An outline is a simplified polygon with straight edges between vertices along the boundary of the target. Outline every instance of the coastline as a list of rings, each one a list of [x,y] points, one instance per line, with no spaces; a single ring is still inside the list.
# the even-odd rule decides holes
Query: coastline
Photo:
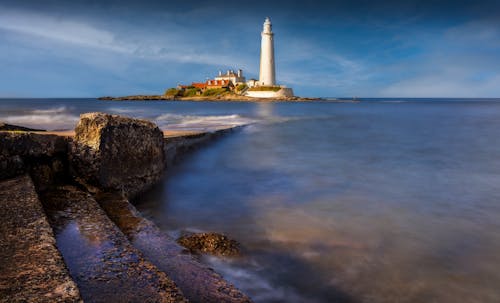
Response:
[[[297,102],[318,101],[323,100],[322,98],[304,97],[296,97],[264,98],[258,98],[234,94],[224,94],[226,95],[214,96],[203,96],[181,97],[176,96],[156,95],[135,95],[118,97],[106,96],[97,98],[98,100],[105,101],[214,101],[212,102],[221,101],[248,102]]]
[[[37,302],[51,302],[70,298],[74,301],[89,300],[95,302],[107,302],[125,298],[129,301],[142,301],[147,298],[156,302],[183,302],[187,299],[196,302],[252,302],[249,298],[218,274],[200,262],[168,235],[160,231],[154,223],[144,218],[129,201],[138,193],[146,191],[157,182],[168,168],[186,153],[218,137],[234,131],[240,127],[222,126],[212,131],[159,130],[152,122],[119,116],[92,113],[83,114],[74,132],[23,131],[23,127],[0,131],[0,164],[5,169],[0,176],[0,187],[3,197],[15,196],[22,188],[31,188],[29,199],[22,196],[0,213],[4,221],[14,214],[23,217],[33,212],[31,204],[39,205],[34,220],[43,222],[47,230],[41,239],[28,222],[26,232],[32,235],[28,238],[11,237],[20,228],[14,223],[0,230],[0,244],[3,254],[0,273],[5,277],[15,277],[6,281],[0,277],[0,295],[7,300],[14,299]],[[46,254],[38,256],[36,263],[29,254],[40,245],[50,247]],[[40,272],[33,282],[16,279],[20,274],[31,272]],[[56,259],[58,276],[51,276],[42,273],[52,271]],[[27,256],[12,265],[10,261],[19,255]],[[43,281],[43,287],[35,287],[36,281]],[[116,286],[111,292],[107,288],[107,284]],[[11,182],[17,182],[18,186],[11,186]]]

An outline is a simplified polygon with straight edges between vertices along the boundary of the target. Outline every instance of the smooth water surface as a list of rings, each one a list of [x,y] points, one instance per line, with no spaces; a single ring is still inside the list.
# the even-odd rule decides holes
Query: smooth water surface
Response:
[[[52,125],[49,117],[46,125],[67,128],[81,112],[99,110],[153,119],[163,127],[208,127],[213,123],[252,123],[240,131],[229,135],[189,155],[166,175],[162,183],[136,201],[138,209],[152,219],[165,231],[174,234],[187,229],[224,232],[242,243],[245,257],[229,260],[205,257],[205,261],[259,302],[500,302],[500,157],[500,100],[411,100],[389,99],[354,103],[316,102],[312,103],[102,102],[91,100],[47,100],[37,104],[32,101],[16,104],[0,101],[0,120],[36,127],[39,116],[51,110],[62,117]]]

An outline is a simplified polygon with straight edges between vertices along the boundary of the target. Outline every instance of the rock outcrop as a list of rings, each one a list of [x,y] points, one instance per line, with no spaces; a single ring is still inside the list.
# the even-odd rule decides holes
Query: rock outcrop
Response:
[[[75,136],[73,141],[70,145],[70,163],[74,176],[82,183],[97,187],[103,190],[121,191],[128,197],[132,197],[148,188],[160,179],[165,165],[163,146],[163,134],[154,123],[144,120],[134,119],[126,117],[101,113],[81,114],[80,120],[75,130]]]
[[[14,177],[29,172],[38,190],[43,190],[59,179],[65,178],[65,164],[67,157],[67,147],[69,139],[65,137],[50,135],[22,132],[0,132],[0,180]]]
[[[47,130],[29,128],[27,127],[20,126],[8,124],[1,122],[0,123],[0,131],[36,131],[43,132]]]
[[[185,235],[180,237],[177,241],[178,243],[187,248],[192,252],[197,253],[203,253],[221,256],[236,256],[240,255],[240,249],[239,244],[237,241],[230,239],[226,236],[218,233],[211,232],[209,233],[194,233]]]
[[[107,96],[98,98],[99,100],[108,101],[127,101],[134,100],[149,101],[153,100],[158,101],[169,101],[174,100],[174,96],[160,95],[134,95],[132,96],[117,97]]]

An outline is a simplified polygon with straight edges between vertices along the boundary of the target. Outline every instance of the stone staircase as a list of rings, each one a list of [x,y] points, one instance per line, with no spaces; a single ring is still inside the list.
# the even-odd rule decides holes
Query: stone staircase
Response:
[[[0,302],[229,302],[252,302],[249,298],[212,270],[199,262],[172,239],[157,228],[154,223],[146,219],[129,203],[128,198],[146,189],[158,180],[158,173],[142,178],[144,171],[151,172],[150,165],[158,172],[156,163],[151,163],[146,159],[130,160],[148,153],[136,148],[161,148],[162,165],[169,167],[184,153],[232,129],[224,127],[215,132],[172,136],[150,140],[140,131],[131,136],[131,129],[157,126],[132,119],[101,114],[86,116],[88,125],[77,128],[75,138],[62,138],[58,136],[29,133],[0,132],[0,167],[7,169],[0,172],[0,219],[4,222],[0,226]],[[113,158],[116,167],[142,165],[129,168],[126,175],[119,175],[120,170],[111,167],[105,179],[97,179],[92,174],[98,171],[115,149],[125,153],[124,157]],[[75,143],[85,137],[92,130],[96,136],[112,135],[88,151],[89,145],[80,145],[75,150]],[[76,156],[78,165],[86,165],[85,174],[78,174],[79,167],[73,167]],[[153,129],[149,133],[157,137],[157,131]],[[100,125],[98,131],[89,128]],[[135,142],[133,146],[128,146],[129,142]],[[125,187],[113,188],[117,184]]]

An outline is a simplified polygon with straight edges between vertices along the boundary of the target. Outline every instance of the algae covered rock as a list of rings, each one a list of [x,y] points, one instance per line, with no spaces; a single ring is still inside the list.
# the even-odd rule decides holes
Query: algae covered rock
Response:
[[[165,163],[163,149],[163,134],[157,126],[152,122],[122,116],[99,113],[89,113],[80,115],[80,120],[75,130],[75,137],[70,146],[70,157],[71,169],[78,180],[85,184],[97,187],[106,190],[114,190],[123,192],[127,197],[132,197],[151,186],[161,178]]]
[[[189,249],[190,251],[200,253],[204,253],[221,256],[239,256],[241,252],[240,251],[240,246],[238,242],[234,240],[230,239],[226,236],[222,234],[211,232],[207,233],[192,233],[182,236],[176,241],[181,245]]]

